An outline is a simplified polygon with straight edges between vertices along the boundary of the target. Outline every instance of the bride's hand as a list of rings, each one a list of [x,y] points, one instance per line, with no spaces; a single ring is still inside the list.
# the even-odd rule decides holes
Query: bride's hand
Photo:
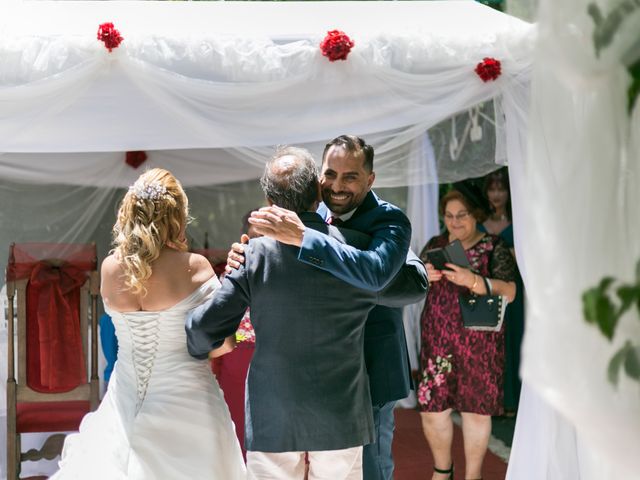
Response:
[[[231,352],[237,347],[235,334],[226,338],[223,344],[219,347],[209,352],[208,356],[210,360],[221,356]]]

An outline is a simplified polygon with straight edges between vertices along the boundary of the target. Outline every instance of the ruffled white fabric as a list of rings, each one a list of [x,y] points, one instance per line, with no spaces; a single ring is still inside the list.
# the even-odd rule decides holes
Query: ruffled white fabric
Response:
[[[226,403],[207,362],[195,360],[187,353],[184,326],[186,312],[212,296],[219,285],[218,279],[212,278],[186,298],[169,309],[157,312],[109,313],[113,319],[119,343],[118,360],[109,384],[109,389],[97,411],[87,415],[82,422],[79,433],[67,436],[60,464],[61,470],[52,477],[57,480],[78,479],[130,480],[181,479],[187,480],[200,479],[235,480],[246,479],[245,466]]]
[[[581,297],[584,291],[599,284],[602,278],[609,275],[627,284],[635,279],[634,267],[640,256],[640,187],[640,149],[640,109],[637,104],[632,115],[627,113],[627,91],[630,80],[625,68],[639,58],[640,5],[627,1],[617,29],[614,11],[626,3],[615,0],[540,0],[538,47],[532,85],[532,111],[529,138],[529,156],[511,167],[516,251],[527,289],[527,317],[521,371],[524,385],[508,476],[510,480],[540,480],[638,478],[640,465],[640,384],[623,373],[616,388],[607,381],[607,368],[611,358],[627,339],[640,339],[640,326],[636,311],[624,315],[611,342],[594,327],[585,323]],[[588,12],[597,7],[605,19],[600,27],[616,29],[609,45],[597,55],[594,43],[595,22]]]
[[[420,159],[420,152],[414,153],[410,145],[437,122],[522,85],[518,78],[529,73],[534,27],[472,1],[462,2],[401,2],[377,5],[367,2],[335,2],[324,4],[251,5],[250,17],[245,5],[159,5],[152,1],[141,7],[134,2],[118,2],[107,9],[98,2],[74,6],[71,12],[53,2],[38,2],[36,9],[26,2],[4,16],[9,20],[0,35],[0,151],[20,153],[39,152],[93,152],[133,150],[220,149],[264,148],[287,143],[311,145],[347,132],[369,137],[380,134],[395,138],[394,169],[402,172],[408,154]],[[328,62],[317,47],[327,29],[342,27],[356,42],[347,62]],[[123,43],[110,54],[90,31],[107,12],[124,37]],[[486,55],[501,59],[503,75],[494,82],[483,83],[472,70]],[[398,177],[392,185],[412,185],[411,174]],[[198,184],[224,183],[212,173]],[[497,132],[498,142],[503,143],[504,129]],[[487,134],[484,141],[495,142]]]

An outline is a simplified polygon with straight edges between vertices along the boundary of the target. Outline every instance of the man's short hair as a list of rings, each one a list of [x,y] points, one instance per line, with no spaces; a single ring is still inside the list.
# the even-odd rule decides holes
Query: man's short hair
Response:
[[[324,162],[328,150],[334,146],[339,146],[345,149],[349,154],[357,154],[362,153],[364,157],[364,167],[367,172],[372,172],[373,168],[374,150],[372,146],[367,144],[364,139],[353,135],[342,135],[335,138],[325,145],[322,158]]]
[[[310,152],[305,149],[291,146],[278,147],[276,152],[266,164],[263,175],[260,180],[260,184],[267,199],[277,206],[299,213],[309,211],[318,199],[318,169],[314,159]],[[295,161],[289,164],[279,164],[282,158],[287,156],[293,157]]]

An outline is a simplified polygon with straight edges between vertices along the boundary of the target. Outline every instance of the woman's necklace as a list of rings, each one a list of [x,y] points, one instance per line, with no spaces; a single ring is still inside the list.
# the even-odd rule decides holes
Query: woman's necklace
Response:
[[[464,249],[465,250],[467,250],[473,246],[483,237],[484,237],[485,233],[480,231],[476,230],[472,237],[467,240],[461,242]]]

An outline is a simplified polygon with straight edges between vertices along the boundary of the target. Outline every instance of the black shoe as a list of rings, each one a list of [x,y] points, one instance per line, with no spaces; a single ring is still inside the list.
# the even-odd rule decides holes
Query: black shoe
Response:
[[[440,469],[434,466],[434,470],[436,473],[443,474],[449,474],[448,480],[453,480],[454,478],[454,470],[453,463],[450,468],[445,470],[446,469]]]

